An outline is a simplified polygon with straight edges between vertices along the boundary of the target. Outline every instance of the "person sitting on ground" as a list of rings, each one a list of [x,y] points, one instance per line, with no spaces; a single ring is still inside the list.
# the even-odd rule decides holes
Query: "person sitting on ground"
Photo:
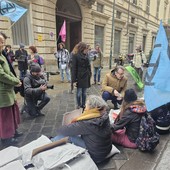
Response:
[[[81,115],[73,120],[71,124],[61,127],[58,131],[58,136],[55,137],[50,140],[55,141],[56,141],[61,139],[65,137],[68,137],[68,142],[70,142],[76,145],[87,149],[92,159],[97,163],[103,161],[105,158],[110,152],[112,148],[111,133],[110,123],[108,115],[106,111],[107,104],[101,97],[93,95],[90,95],[87,100],[85,109],[82,115]]]
[[[102,88],[103,94],[102,92],[102,97],[105,101],[110,100],[111,100],[114,105],[114,109],[118,109],[118,107],[117,103],[120,104],[122,103],[123,96],[127,86],[127,79],[128,78],[124,77],[124,67],[120,66],[118,66],[111,70],[111,72],[106,74],[102,83]]]
[[[47,83],[45,79],[41,73],[41,68],[38,63],[33,63],[30,67],[30,71],[24,79],[24,84],[25,96],[24,96],[26,104],[25,109],[25,111],[28,110],[29,115],[33,116],[31,117],[43,116],[45,115],[41,113],[41,111],[44,107],[50,100],[50,99],[46,92],[45,92],[47,89]],[[42,102],[38,103],[39,99]]]
[[[125,92],[124,100],[123,101],[120,114],[119,116],[119,120],[116,121],[115,124],[112,124],[112,130],[113,134],[112,135],[112,139],[113,143],[121,145],[125,147],[132,148],[137,148],[135,142],[139,134],[141,118],[146,112],[146,108],[144,102],[141,100],[137,100],[137,96],[134,90],[132,89],[127,89]]]

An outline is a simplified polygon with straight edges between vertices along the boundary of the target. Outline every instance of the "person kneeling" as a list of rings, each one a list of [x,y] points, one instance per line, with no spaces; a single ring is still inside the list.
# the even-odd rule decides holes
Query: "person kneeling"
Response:
[[[24,96],[26,104],[26,109],[27,107],[28,112],[32,117],[43,116],[45,115],[41,113],[41,109],[51,100],[45,91],[47,90],[47,83],[43,76],[42,77],[41,71],[41,67],[37,64],[35,63],[30,66],[30,71],[24,79],[24,90],[25,96]],[[40,101],[39,103],[37,102]]]
[[[88,99],[86,103],[86,106],[84,111],[83,114],[73,120],[71,124],[61,127],[58,131],[58,136],[55,137],[50,140],[55,141],[57,141],[61,139],[61,138],[68,137],[68,142],[72,143],[76,145],[87,149],[91,157],[95,163],[99,163],[99,162],[103,161],[110,152],[112,148],[111,133],[110,123],[108,115],[106,112],[107,103],[100,97],[99,96],[91,95]]]
[[[134,90],[133,89],[129,89],[125,91],[124,101],[123,99],[123,101],[121,110],[119,120],[117,120],[115,124],[112,124],[112,130],[113,134],[112,135],[112,139],[113,143],[121,145],[125,147],[132,148],[137,148],[135,142],[139,135],[140,125],[141,119],[144,114],[145,114],[146,110],[146,108],[144,102],[141,100],[137,100],[137,96]]]

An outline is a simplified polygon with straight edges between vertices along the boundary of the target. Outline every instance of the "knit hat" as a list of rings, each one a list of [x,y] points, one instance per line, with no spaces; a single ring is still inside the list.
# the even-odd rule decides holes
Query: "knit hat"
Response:
[[[35,63],[31,64],[30,69],[31,74],[33,72],[39,73],[40,71],[41,73],[41,67],[38,65],[40,64]]]
[[[26,46],[22,43],[19,44],[20,48],[24,48]]]
[[[137,96],[134,90],[132,89],[128,89],[125,91],[124,100],[125,102],[129,103],[134,101],[137,100]]]

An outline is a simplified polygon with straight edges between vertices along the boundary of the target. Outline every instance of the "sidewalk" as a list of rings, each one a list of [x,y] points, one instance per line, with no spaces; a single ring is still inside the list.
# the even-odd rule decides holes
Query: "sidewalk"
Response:
[[[60,75],[51,75],[50,78],[49,84],[54,84],[54,90],[49,89],[48,94],[50,95],[51,99],[50,103],[46,106],[42,112],[45,113],[45,117],[41,117],[33,119],[30,119],[29,115],[23,114],[22,117],[22,122],[20,126],[19,130],[23,132],[24,134],[22,137],[18,138],[19,142],[16,146],[22,146],[36,139],[42,135],[51,136],[56,136],[56,129],[61,126],[63,114],[66,112],[74,110],[76,108],[75,91],[74,94],[70,94],[70,83],[60,83]],[[109,161],[104,163],[99,166],[99,169],[104,170],[119,170],[117,169],[126,170],[150,170],[154,169],[159,170],[168,170],[170,166],[169,155],[170,157],[170,143],[169,139],[170,135],[165,135],[161,137],[160,143],[156,149],[153,153],[143,153],[137,150],[130,149],[126,149],[122,147],[118,146],[121,152],[121,153],[114,156]],[[92,85],[88,91],[88,95],[93,94],[97,95],[101,95],[101,87],[98,85]],[[127,72],[128,82],[128,87],[135,88],[133,79]],[[17,94],[17,98],[20,106],[21,107],[23,103],[23,98]],[[102,69],[102,78],[110,70],[107,68]],[[142,92],[138,92],[138,96],[142,98]],[[110,107],[114,107],[110,103],[109,104]],[[0,149],[2,149],[2,146],[0,146]]]

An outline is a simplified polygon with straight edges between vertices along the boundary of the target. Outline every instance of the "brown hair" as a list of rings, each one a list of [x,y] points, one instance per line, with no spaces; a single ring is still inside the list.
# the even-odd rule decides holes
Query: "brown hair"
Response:
[[[72,54],[77,54],[78,53],[78,49],[79,43],[75,45],[72,51]]]
[[[88,45],[86,43],[82,42],[80,42],[78,46],[78,52],[82,53],[84,50],[88,48]]]
[[[121,118],[125,111],[132,105],[138,105],[142,106],[145,105],[144,101],[142,100],[138,100],[128,103],[130,102],[126,102],[123,100],[120,112],[119,117],[120,118]]]
[[[65,44],[62,42],[58,44],[58,48],[60,49],[60,45],[64,46],[62,47],[65,48]]]
[[[30,46],[29,49],[31,49],[33,53],[37,53],[37,48],[34,46]]]

